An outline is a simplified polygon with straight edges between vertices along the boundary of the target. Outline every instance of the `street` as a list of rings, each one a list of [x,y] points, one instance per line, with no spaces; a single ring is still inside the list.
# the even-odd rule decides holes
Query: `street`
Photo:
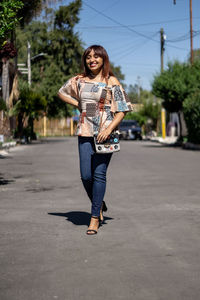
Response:
[[[51,138],[28,145],[24,145],[12,148],[7,156],[0,156],[0,300],[48,300],[52,299],[69,300],[119,300],[200,300],[200,216],[200,152],[165,146],[147,141],[121,141],[121,152],[113,155],[108,171],[107,190],[105,198],[108,208],[105,218],[105,224],[99,228],[98,235],[87,237],[86,232],[90,217],[90,203],[82,186],[79,173],[79,164],[77,146],[77,138]]]

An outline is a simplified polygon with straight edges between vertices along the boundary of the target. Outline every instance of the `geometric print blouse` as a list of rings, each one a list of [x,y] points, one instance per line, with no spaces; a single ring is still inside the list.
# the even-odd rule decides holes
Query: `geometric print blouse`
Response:
[[[132,110],[132,106],[122,86],[120,85],[112,85],[110,86],[105,83],[99,82],[92,82],[85,80],[79,76],[77,76],[70,79],[59,89],[59,93],[69,98],[77,100],[79,103],[80,112],[79,121],[77,127],[77,135],[89,137],[99,133],[98,132],[105,129],[112,121],[116,112],[128,112]]]

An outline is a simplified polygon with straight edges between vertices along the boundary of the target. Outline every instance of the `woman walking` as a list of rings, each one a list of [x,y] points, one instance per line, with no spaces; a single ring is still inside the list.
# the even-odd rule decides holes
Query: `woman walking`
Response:
[[[86,49],[82,57],[83,73],[69,79],[60,89],[58,94],[60,99],[72,105],[80,110],[80,116],[77,128],[79,151],[81,180],[91,202],[91,218],[89,227],[87,231],[87,235],[92,235],[97,233],[100,224],[103,220],[103,211],[108,210],[104,201],[103,202],[106,188],[106,174],[108,166],[113,153],[108,153],[100,154],[95,152],[94,139],[94,135],[97,135],[98,142],[102,142],[106,140],[123,119],[126,112],[131,111],[131,105],[122,87],[117,79],[111,71],[108,55],[105,49],[102,46],[94,45]]]

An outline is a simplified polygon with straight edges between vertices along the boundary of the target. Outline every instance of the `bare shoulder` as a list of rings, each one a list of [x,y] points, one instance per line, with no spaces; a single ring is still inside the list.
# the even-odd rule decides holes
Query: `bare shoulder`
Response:
[[[114,76],[110,76],[109,81],[109,85],[120,85],[120,83],[116,77]]]

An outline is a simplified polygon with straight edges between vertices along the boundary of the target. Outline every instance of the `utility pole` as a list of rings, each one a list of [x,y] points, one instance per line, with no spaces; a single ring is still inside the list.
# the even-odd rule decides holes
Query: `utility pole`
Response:
[[[160,33],[161,52],[161,74],[164,70],[164,52],[165,48],[164,47],[166,36],[165,37],[163,28],[161,28]],[[162,106],[161,113],[161,118],[162,134],[162,138],[165,139],[166,135],[166,112],[164,108]]]
[[[193,63],[193,59],[194,61],[193,54],[193,29],[192,14],[192,0],[189,0],[190,17],[190,61],[192,65]],[[174,0],[174,4],[176,4],[176,0]]]
[[[161,72],[163,72],[164,68],[164,53],[165,49],[164,47],[165,41],[165,37],[163,28],[161,28],[160,31],[160,36],[161,52]]]
[[[137,76],[137,88],[138,100],[140,100],[140,76]]]
[[[27,58],[28,75],[28,83],[30,87],[31,85],[31,46],[29,42],[27,42],[27,49],[28,53]]]
[[[192,0],[190,0],[190,61],[192,65],[193,63],[193,31],[192,16]]]

